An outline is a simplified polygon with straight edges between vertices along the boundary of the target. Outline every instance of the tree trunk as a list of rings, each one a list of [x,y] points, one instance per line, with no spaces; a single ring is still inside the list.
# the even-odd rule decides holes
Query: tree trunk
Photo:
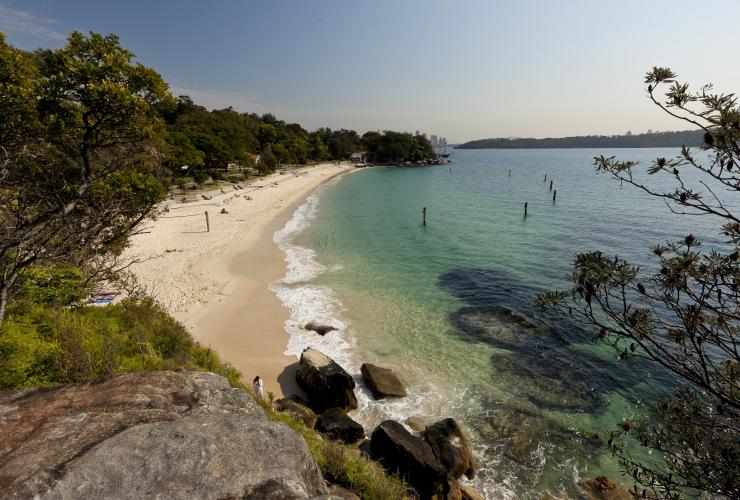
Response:
[[[2,326],[4,318],[6,312],[7,304],[8,287],[4,285],[0,290],[0,327]]]
[[[7,280],[3,280],[2,285],[0,288],[0,327],[2,326],[6,312],[7,308],[8,298],[8,292],[16,280],[18,276],[18,271],[14,271]]]

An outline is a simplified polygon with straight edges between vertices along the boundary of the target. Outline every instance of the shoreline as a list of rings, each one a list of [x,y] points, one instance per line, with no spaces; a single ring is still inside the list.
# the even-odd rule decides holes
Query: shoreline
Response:
[[[284,277],[287,271],[285,255],[273,240],[274,234],[286,225],[295,212],[318,187],[338,176],[356,170],[350,165],[324,164],[297,170],[299,175],[287,178],[276,173],[260,179],[251,186],[259,187],[244,195],[238,191],[226,193],[207,203],[173,205],[169,213],[147,223],[147,232],[134,237],[126,255],[142,259],[130,268],[150,295],[160,302],[176,319],[182,323],[197,342],[212,349],[242,373],[244,381],[248,384],[257,374],[264,380],[265,394],[271,392],[277,397],[301,392],[293,378],[297,360],[294,356],[285,354],[290,337],[284,326],[290,312],[269,286]],[[210,232],[205,230],[203,212],[210,208]],[[218,213],[222,207],[228,210],[227,214]]]

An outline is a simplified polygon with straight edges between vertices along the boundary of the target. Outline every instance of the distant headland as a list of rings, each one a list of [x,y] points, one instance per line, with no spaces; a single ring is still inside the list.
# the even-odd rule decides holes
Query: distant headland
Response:
[[[699,146],[702,142],[704,131],[696,130],[683,131],[651,132],[637,134],[627,133],[623,135],[593,135],[556,138],[493,138],[474,140],[455,146],[456,149],[497,149],[558,148],[633,148]]]

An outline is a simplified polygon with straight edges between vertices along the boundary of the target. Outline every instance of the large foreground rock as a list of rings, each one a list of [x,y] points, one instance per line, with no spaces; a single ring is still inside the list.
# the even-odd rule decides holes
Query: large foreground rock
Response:
[[[316,430],[333,440],[342,442],[348,444],[353,444],[365,438],[364,427],[347,415],[344,411],[339,408],[334,408],[328,410],[320,415],[315,426]]]
[[[430,445],[435,455],[451,476],[458,480],[464,473],[470,479],[475,478],[475,461],[467,442],[461,430],[455,420],[451,418],[447,418],[427,427],[425,435],[427,441]]]
[[[158,497],[176,499],[205,498],[307,498],[328,493],[320,473],[300,435],[285,425],[267,420],[261,408],[244,392],[230,387],[226,379],[214,374],[202,372],[151,372],[120,375],[97,383],[75,385],[48,390],[32,390],[0,394],[0,497],[73,499],[82,498],[133,499]]]
[[[299,385],[306,393],[312,408],[320,414],[328,409],[337,407],[346,410],[357,408],[357,400],[354,394],[355,382],[347,372],[333,360],[321,352],[308,347],[301,355],[299,366],[296,373],[296,380]]]
[[[373,458],[380,461],[383,466],[391,473],[396,473],[403,478],[419,493],[422,498],[430,498],[434,496],[445,498],[449,496],[451,486],[444,468],[435,456],[430,446],[424,440],[409,433],[400,423],[390,420],[385,420],[373,432],[371,438],[371,453]]]
[[[373,395],[374,399],[380,399],[386,397],[405,397],[407,394],[403,385],[392,370],[367,363],[364,363],[361,367],[361,372],[366,383]]]

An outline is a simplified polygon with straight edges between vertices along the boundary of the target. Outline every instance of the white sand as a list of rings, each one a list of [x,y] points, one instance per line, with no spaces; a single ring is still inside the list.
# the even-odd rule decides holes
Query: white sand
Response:
[[[204,345],[209,345],[224,359],[242,371],[246,383],[258,374],[265,380],[265,389],[278,395],[296,391],[290,367],[296,358],[283,356],[288,339],[283,325],[289,313],[268,288],[270,283],[285,275],[284,257],[272,240],[275,231],[283,227],[299,204],[320,184],[337,175],[355,169],[347,165],[326,164],[298,170],[298,176],[274,174],[261,179],[242,190],[227,189],[225,194],[214,195],[212,200],[189,203],[171,203],[169,212],[146,224],[145,233],[134,236],[125,256],[140,259],[131,268],[147,292],[187,327],[195,339]],[[209,213],[210,231],[206,232],[205,210]],[[229,214],[220,214],[221,208],[226,208]]]

